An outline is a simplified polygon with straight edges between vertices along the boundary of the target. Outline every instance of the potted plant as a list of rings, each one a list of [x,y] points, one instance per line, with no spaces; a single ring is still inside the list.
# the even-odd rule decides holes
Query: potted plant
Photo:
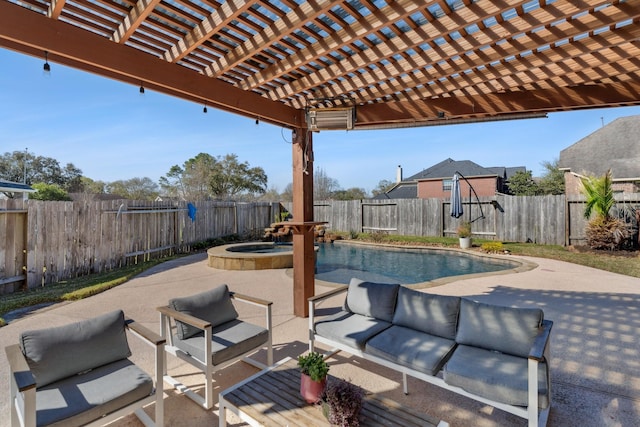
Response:
[[[459,239],[459,244],[462,249],[466,249],[471,247],[471,223],[467,221],[463,221],[457,228],[457,232]]]
[[[307,403],[317,403],[320,399],[326,384],[326,378],[329,370],[329,366],[324,359],[323,355],[317,352],[312,352],[298,357],[298,365],[301,370],[301,378],[300,393]]]
[[[347,381],[337,378],[331,378],[328,382],[322,395],[322,404],[323,412],[328,421],[333,425],[341,427],[359,427],[359,416],[365,391],[360,387]]]

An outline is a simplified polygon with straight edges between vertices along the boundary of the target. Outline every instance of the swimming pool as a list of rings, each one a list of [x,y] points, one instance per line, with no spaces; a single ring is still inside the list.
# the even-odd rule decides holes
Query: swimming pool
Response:
[[[512,261],[474,255],[468,255],[458,251],[430,249],[381,248],[370,246],[336,243],[324,243],[319,245],[316,264],[316,279],[335,283],[348,284],[352,277],[356,277],[362,280],[383,283],[399,283],[405,285],[421,283],[445,277],[492,272],[512,269],[518,267],[519,263]]]

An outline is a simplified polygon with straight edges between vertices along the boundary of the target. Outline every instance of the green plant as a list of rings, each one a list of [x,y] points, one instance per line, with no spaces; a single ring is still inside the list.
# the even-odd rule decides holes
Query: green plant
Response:
[[[457,228],[457,231],[458,237],[462,238],[466,238],[471,236],[471,223],[467,221],[463,221]]]
[[[355,427],[359,426],[359,415],[362,405],[362,400],[365,394],[363,388],[344,380],[336,378],[331,378],[327,384],[321,398],[323,402],[323,411],[329,422],[333,425],[341,427]]]
[[[287,220],[290,216],[290,213],[287,211],[283,211],[276,214],[275,219],[276,222],[283,222]]]
[[[314,381],[318,382],[324,379],[328,375],[329,367],[324,359],[323,355],[317,352],[311,352],[304,355],[300,355],[298,358],[298,365],[300,368],[302,373],[309,376]]]
[[[504,252],[504,246],[502,242],[490,241],[492,242],[486,242],[481,245],[481,249],[486,252],[489,253],[500,253]]]
[[[350,230],[349,233],[349,238],[353,240],[354,240],[358,239],[359,235],[359,233],[355,230]]]
[[[586,204],[584,212],[584,217],[588,220],[595,211],[596,216],[588,222],[585,230],[587,245],[595,249],[610,249],[608,250],[620,249],[629,233],[628,229],[625,223],[619,219],[611,216],[610,212],[615,204],[615,201],[612,184],[612,174],[610,169],[603,177],[587,177],[581,178],[582,187],[582,191],[586,198]]]

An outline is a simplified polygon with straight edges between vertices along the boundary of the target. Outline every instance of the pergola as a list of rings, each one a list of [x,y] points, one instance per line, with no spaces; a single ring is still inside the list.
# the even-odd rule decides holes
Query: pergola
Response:
[[[472,121],[513,119],[586,108],[640,105],[640,1],[636,0],[445,0],[423,1],[345,0],[339,1],[305,0],[246,1],[226,0],[0,0],[0,46],[13,50],[188,100],[292,129],[294,241],[294,311],[297,316],[307,316],[307,298],[313,295],[314,277],[313,232],[313,168],[312,130],[365,129],[451,124]]]

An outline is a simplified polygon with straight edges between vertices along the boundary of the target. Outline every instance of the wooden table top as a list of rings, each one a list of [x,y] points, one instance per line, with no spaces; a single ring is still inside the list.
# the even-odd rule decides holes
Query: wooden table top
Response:
[[[242,412],[264,426],[331,426],[323,415],[321,405],[307,404],[300,395],[300,371],[295,360],[289,358],[278,363],[276,367],[265,370],[226,390],[221,393],[225,400]],[[433,427],[447,425],[434,417],[404,406],[387,398],[368,393],[364,400],[360,416],[360,426],[397,426],[410,427],[414,426]]]

